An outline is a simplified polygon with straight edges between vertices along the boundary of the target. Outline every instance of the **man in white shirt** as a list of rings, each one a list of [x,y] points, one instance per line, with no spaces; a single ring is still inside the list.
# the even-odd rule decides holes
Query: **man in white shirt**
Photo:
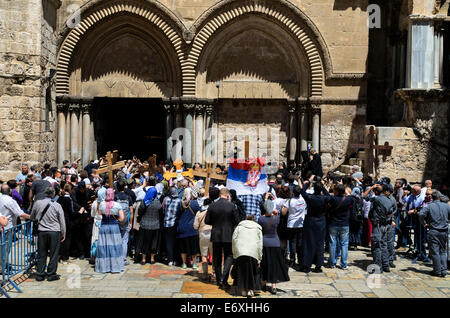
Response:
[[[284,214],[289,213],[288,216],[287,227],[290,234],[289,237],[290,261],[290,266],[294,266],[299,269],[301,266],[295,264],[296,256],[297,255],[298,264],[302,264],[302,257],[301,253],[302,247],[302,239],[303,223],[307,213],[307,208],[306,203],[304,199],[301,195],[301,190],[297,185],[293,192],[293,198],[287,200],[283,203],[282,212]]]
[[[11,191],[8,185],[3,184],[1,188],[0,205],[0,214],[8,219],[8,222],[4,229],[8,229],[14,226],[17,217],[20,217],[24,219],[29,219],[29,215],[23,212],[20,208],[16,201],[11,197]]]
[[[425,194],[428,189],[432,189],[432,180],[427,180],[425,181],[425,185],[421,190],[421,195],[424,196],[425,196]]]
[[[1,192],[0,199],[0,215],[1,217],[0,222],[6,231],[7,230],[13,227],[18,216],[19,217],[29,220],[30,216],[22,211],[17,203],[11,196],[11,190],[7,184],[2,184],[0,192]],[[6,254],[8,255],[9,253],[10,244],[8,244],[8,241],[1,243],[2,237],[0,234],[0,247],[2,244],[6,244],[7,250]],[[0,270],[3,268],[2,263],[2,257],[0,257]]]

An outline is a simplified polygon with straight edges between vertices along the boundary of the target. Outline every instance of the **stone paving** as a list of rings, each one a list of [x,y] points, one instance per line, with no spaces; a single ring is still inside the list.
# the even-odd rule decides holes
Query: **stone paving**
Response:
[[[52,282],[38,282],[26,276],[19,278],[19,285],[23,293],[16,292],[12,287],[8,288],[11,298],[68,298],[72,297],[101,298],[145,297],[155,298],[159,297],[168,298],[222,298],[237,297],[234,290],[227,291],[220,289],[212,282],[208,283],[200,280],[199,274],[191,269],[183,270],[179,267],[171,267],[158,263],[151,265],[129,264],[121,274],[99,274],[94,272],[93,265],[89,265],[86,261],[74,260],[69,264],[59,266],[58,272],[61,276],[61,280]],[[316,298],[320,297],[371,298],[450,298],[450,277],[443,278],[433,277],[428,274],[432,269],[431,264],[418,263],[413,265],[411,259],[397,257],[396,267],[392,272],[381,275],[377,285],[373,275],[369,275],[366,270],[371,261],[369,249],[361,248],[357,251],[349,251],[349,269],[345,271],[338,268],[334,269],[324,268],[324,273],[311,273],[307,274],[289,269],[291,281],[278,284],[278,288],[286,292],[280,292],[275,296],[267,292],[261,292],[256,298]]]

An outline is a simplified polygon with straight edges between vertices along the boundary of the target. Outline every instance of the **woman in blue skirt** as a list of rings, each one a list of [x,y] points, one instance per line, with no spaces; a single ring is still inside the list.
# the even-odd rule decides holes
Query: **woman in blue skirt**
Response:
[[[98,213],[102,215],[102,221],[98,237],[97,253],[95,261],[95,272],[104,273],[120,273],[124,268],[124,262],[122,252],[122,238],[121,236],[118,222],[123,221],[124,215],[121,205],[114,201],[114,189],[107,189],[106,192],[105,201],[100,204]]]

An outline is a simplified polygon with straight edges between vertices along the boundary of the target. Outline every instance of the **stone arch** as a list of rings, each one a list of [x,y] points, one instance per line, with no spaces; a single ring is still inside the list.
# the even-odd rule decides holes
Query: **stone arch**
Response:
[[[66,26],[60,34],[58,59],[56,81],[57,79],[56,92],[59,95],[69,94],[70,78],[70,68],[75,50],[86,34],[101,22],[122,14],[128,14],[144,20],[162,33],[174,51],[177,57],[176,62],[181,70],[182,75],[185,71],[186,67],[179,63],[185,53],[186,47],[182,37],[185,27],[183,23],[168,9],[155,0],[135,1],[137,0],[115,0],[106,2],[99,0],[92,0],[83,6],[80,10],[81,20],[78,26],[72,29]]]
[[[214,98],[218,97],[217,93],[216,82],[221,81],[220,98],[287,98],[292,99],[309,96],[310,80],[310,70],[305,52],[299,50],[297,40],[283,28],[274,21],[268,21],[259,16],[249,15],[226,25],[217,35],[210,39],[203,49],[196,70],[196,95],[209,98]],[[242,84],[249,80],[254,83]],[[253,92],[255,88],[258,93]]]
[[[74,50],[69,69],[69,90],[72,95],[122,97],[166,97],[179,96],[181,88],[181,73],[176,53],[160,31],[138,16],[127,16],[123,19],[113,16],[100,21],[92,30],[87,32]]]
[[[331,77],[332,73],[331,59],[326,45],[320,33],[311,20],[299,9],[288,2],[283,0],[274,1],[268,0],[243,1],[239,0],[224,0],[213,6],[209,9],[195,22],[191,28],[191,32],[195,34],[191,50],[188,59],[188,63],[190,68],[186,73],[183,84],[183,91],[190,95],[195,95],[195,83],[196,71],[201,54],[208,41],[214,36],[216,32],[232,21],[248,14],[254,14],[268,18],[276,21],[296,37],[306,55],[310,69],[311,96],[321,96],[323,87],[324,76]]]

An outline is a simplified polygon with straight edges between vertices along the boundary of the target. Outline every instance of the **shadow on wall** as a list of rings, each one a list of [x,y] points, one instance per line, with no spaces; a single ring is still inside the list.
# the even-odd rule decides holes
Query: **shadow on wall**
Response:
[[[367,11],[368,2],[370,1],[366,0],[335,0],[333,8],[335,10],[342,10],[344,11],[350,8],[355,11],[358,7],[359,8],[363,11]]]
[[[415,104],[415,111],[417,118],[414,123],[415,128],[414,130],[424,145],[424,149],[427,150],[426,161],[426,165],[424,171],[424,177],[423,181],[430,179],[436,184],[445,184],[449,185],[449,136],[450,131],[449,124],[449,102],[423,102]]]

